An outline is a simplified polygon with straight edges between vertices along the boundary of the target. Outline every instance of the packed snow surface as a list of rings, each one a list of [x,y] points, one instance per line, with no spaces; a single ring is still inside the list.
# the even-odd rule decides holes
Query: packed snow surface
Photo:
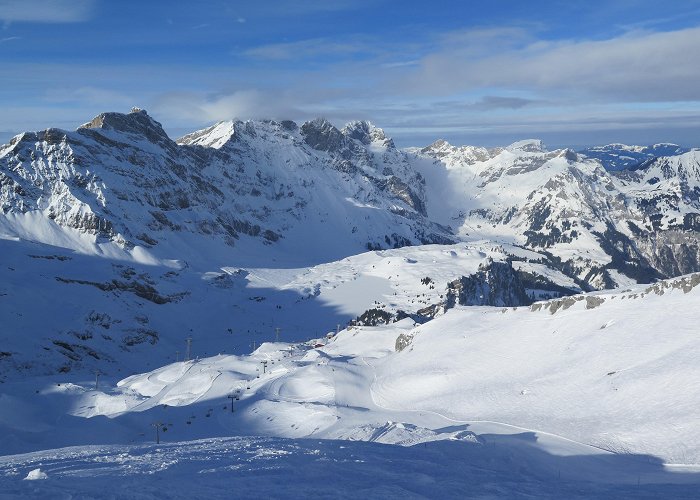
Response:
[[[141,499],[164,498],[362,498],[385,499],[464,498],[663,498],[695,498],[697,485],[692,484],[692,475],[664,471],[657,463],[618,455],[558,457],[539,451],[531,433],[522,433],[509,436],[490,435],[485,443],[445,440],[409,447],[346,441],[252,437],[213,438],[175,443],[73,447],[0,458],[0,486],[3,498],[88,498]],[[35,476],[38,466],[51,472],[45,481],[23,481],[20,477],[27,468],[35,467],[30,474]]]

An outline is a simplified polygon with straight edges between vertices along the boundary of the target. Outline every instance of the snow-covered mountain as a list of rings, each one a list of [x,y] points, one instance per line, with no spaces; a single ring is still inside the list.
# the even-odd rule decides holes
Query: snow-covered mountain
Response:
[[[609,172],[596,160],[588,159],[570,150],[547,151],[539,140],[520,141],[502,150],[452,146],[442,140],[421,150],[420,156],[433,159],[432,167],[419,170],[426,179],[427,215],[444,224],[451,224],[462,238],[474,236],[512,242],[548,255],[550,265],[557,266],[583,286],[601,289],[697,271],[700,265],[695,220],[700,208],[694,189],[700,178],[696,167],[700,153],[694,150],[679,156],[658,159],[637,172]]]
[[[514,247],[495,246],[490,242],[463,243],[455,245],[429,245],[363,253],[334,262],[303,268],[265,267],[211,267],[205,272],[184,266],[146,264],[86,255],[44,244],[0,239],[0,316],[2,323],[0,351],[0,383],[31,375],[45,376],[60,373],[91,373],[98,368],[105,376],[116,377],[185,358],[187,337],[193,337],[192,356],[248,352],[261,343],[275,338],[275,328],[281,328],[280,339],[293,341],[319,337],[362,316],[368,311],[380,310],[387,323],[408,315],[422,321],[435,314],[418,313],[425,308],[440,309],[447,305],[452,281],[466,279],[489,286],[495,295],[508,293],[510,282],[493,276],[481,278],[482,267],[506,266],[510,281],[516,276],[522,300],[509,305],[524,305],[538,299],[581,292],[574,282],[560,272],[540,263],[541,255]],[[511,261],[513,253],[520,259]]]
[[[568,150],[547,151],[540,140],[524,140],[504,148],[455,147],[441,140],[421,150],[399,151],[381,130],[366,122],[352,122],[341,130],[321,118],[299,125],[291,121],[223,122],[173,141],[145,111],[135,110],[128,114],[104,113],[72,133],[55,129],[19,135],[0,150],[0,230],[7,235],[84,251],[145,262],[179,260],[198,267],[202,261],[224,265],[262,265],[272,260],[300,266],[328,262],[366,250],[484,238],[517,245],[542,253],[542,259],[589,289],[607,288],[700,270],[700,255],[697,250],[698,184],[697,151],[652,160],[636,171],[609,172],[597,161]]]
[[[128,114],[104,113],[72,133],[55,129],[19,135],[0,151],[1,218],[0,229],[13,236],[84,250],[86,235],[99,251],[147,261],[159,258],[183,259],[195,265],[205,259],[221,264],[262,262],[276,255],[303,264],[326,262],[372,248],[389,248],[414,244],[453,242],[450,232],[425,218],[424,181],[381,131],[364,122],[351,123],[341,131],[322,119],[299,126],[291,122],[225,122],[173,142],[160,125],[143,111],[136,110]]]

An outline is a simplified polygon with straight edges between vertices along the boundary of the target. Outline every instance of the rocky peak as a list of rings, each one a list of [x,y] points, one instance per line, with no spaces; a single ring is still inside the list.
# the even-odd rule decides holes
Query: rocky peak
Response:
[[[7,145],[8,146],[12,147],[20,143],[26,139],[29,136],[35,137],[35,134],[30,132],[23,132],[11,138]]]
[[[467,165],[474,165],[481,162],[485,162],[497,156],[504,151],[502,148],[487,148],[483,147],[466,145],[460,146],[454,146],[445,140],[441,139],[420,150],[420,153],[444,162],[447,168],[456,168],[458,169]]]
[[[139,108],[133,108],[130,113],[126,114],[115,112],[110,112],[102,113],[89,122],[78,128],[81,129],[91,129],[112,130],[133,135],[142,136],[152,142],[156,143],[164,141],[170,142],[170,139],[163,129],[161,124],[149,116],[146,111]]]
[[[380,128],[376,127],[368,121],[351,121],[341,130],[342,134],[351,139],[353,139],[358,141],[365,145],[375,143],[388,148],[395,148],[395,146],[392,139],[387,137],[384,131]]]
[[[454,151],[455,148],[448,142],[443,139],[439,139],[429,145],[421,149],[421,153],[429,154],[440,157],[448,154]]]
[[[340,150],[346,143],[346,137],[334,126],[327,120],[323,118],[318,118],[304,123],[301,127],[301,132],[306,143],[311,147],[316,150],[332,152]]]
[[[582,160],[581,159],[577,153],[571,149],[567,148],[561,150],[557,153],[557,157],[562,157],[571,162],[579,162]]]
[[[296,122],[295,122],[291,120],[282,120],[280,123],[281,128],[286,131],[293,132],[299,129],[299,127]]]
[[[547,149],[542,141],[537,139],[527,139],[525,140],[517,141],[506,147],[506,150],[513,152],[538,153],[542,153],[547,152]]]

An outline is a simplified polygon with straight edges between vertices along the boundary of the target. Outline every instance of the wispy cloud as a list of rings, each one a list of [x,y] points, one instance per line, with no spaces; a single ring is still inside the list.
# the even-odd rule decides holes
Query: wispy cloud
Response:
[[[178,122],[203,123],[230,119],[295,118],[305,115],[305,112],[291,104],[300,100],[284,92],[249,89],[234,91],[229,93],[209,95],[190,92],[170,92],[157,97],[152,103],[153,112]]]
[[[416,59],[412,60],[402,61],[399,61],[384,63],[380,67],[387,68],[397,68],[411,66],[416,66],[418,65],[420,61]]]
[[[9,92],[22,98],[21,88],[53,88],[57,91],[40,95],[38,99],[83,123],[94,113],[111,109],[127,110],[133,105],[144,107],[167,127],[190,130],[220,120],[236,118],[290,118],[298,121],[323,115],[337,124],[353,119],[371,119],[395,135],[430,140],[448,133],[465,137],[508,137],[504,142],[524,137],[561,134],[592,136],[597,131],[613,132],[617,130],[659,131],[658,140],[683,141],[683,136],[670,137],[663,131],[697,130],[700,113],[700,27],[661,32],[636,29],[602,39],[561,39],[554,41],[542,35],[541,26],[469,29],[443,33],[416,33],[408,37],[365,34],[326,36],[243,49],[226,63],[198,61],[197,66],[169,62],[119,66],[109,62],[82,65],[27,61],[4,64],[3,80]],[[255,23],[259,19],[253,13],[231,11],[227,17],[229,29],[241,13]],[[4,107],[4,121],[24,120],[19,110],[9,119]],[[208,19],[187,19],[190,27]],[[322,5],[309,2],[305,7],[323,9]],[[26,116],[39,116],[36,110]]]
[[[377,54],[378,50],[377,46],[362,40],[339,41],[325,38],[316,38],[290,42],[270,44],[259,46],[245,51],[244,55],[254,58],[273,60],[288,60],[314,58],[325,56],[342,57],[363,54]]]
[[[627,101],[700,100],[700,88],[695,84],[700,78],[700,53],[697,49],[700,38],[700,27],[670,32],[637,32],[602,41],[569,41],[561,42],[533,41],[521,46],[486,52],[475,58],[471,48],[462,49],[449,44],[423,58],[420,67],[409,81],[403,79],[405,88],[421,92],[457,92],[479,88],[493,88],[557,92],[571,96],[588,96]]]
[[[486,27],[452,31],[439,35],[436,40],[431,46],[433,53],[449,52],[462,57],[472,57],[479,58],[512,50],[527,46],[537,42],[535,34],[536,28],[528,29],[524,27],[502,26],[498,27]]]
[[[21,22],[52,23],[70,23],[87,21],[91,15],[96,0],[0,0],[0,18],[4,23]]]
[[[527,98],[565,103],[589,101],[630,102],[700,101],[700,52],[696,49],[700,41],[700,27],[665,32],[635,31],[601,40],[547,40],[538,37],[538,29],[501,27],[456,31],[434,37],[387,44],[368,37],[347,37],[341,40],[320,38],[260,46],[246,51],[246,55],[270,61],[311,60],[323,74],[323,78],[305,81],[315,87],[339,87],[338,82],[345,82],[346,99],[392,96],[395,100],[424,98],[436,100],[449,96],[472,95],[472,101],[484,99],[477,108],[512,107],[527,103],[494,99],[490,97],[528,94]],[[292,69],[284,74],[287,79],[308,72],[308,65],[296,72]],[[399,53],[405,60],[395,60]]]
[[[16,36],[12,36],[10,37],[0,38],[0,43],[4,43],[12,41],[21,39],[21,37]]]
[[[520,109],[524,107],[532,105],[538,102],[537,100],[518,97],[496,96],[487,95],[481,98],[481,99],[470,106],[472,109],[485,111],[499,109]]]
[[[669,14],[666,16],[647,19],[633,23],[623,23],[618,26],[624,32],[632,32],[642,30],[648,30],[662,26],[680,22],[690,18],[696,17],[700,13],[700,9],[696,8],[693,8],[689,10],[683,10],[669,9]]]

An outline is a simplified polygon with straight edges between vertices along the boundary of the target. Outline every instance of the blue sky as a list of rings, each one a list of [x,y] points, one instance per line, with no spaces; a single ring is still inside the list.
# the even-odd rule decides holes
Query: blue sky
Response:
[[[174,137],[223,119],[269,118],[303,120],[322,115],[339,125],[353,119],[368,119],[386,130],[400,146],[423,145],[441,137],[457,144],[499,145],[534,136],[556,146],[622,142],[643,144],[666,141],[700,147],[700,0],[634,1],[480,1],[300,0],[212,1],[0,0],[0,142],[21,131],[58,127],[72,129],[103,111],[127,111],[133,106],[144,107]]]

